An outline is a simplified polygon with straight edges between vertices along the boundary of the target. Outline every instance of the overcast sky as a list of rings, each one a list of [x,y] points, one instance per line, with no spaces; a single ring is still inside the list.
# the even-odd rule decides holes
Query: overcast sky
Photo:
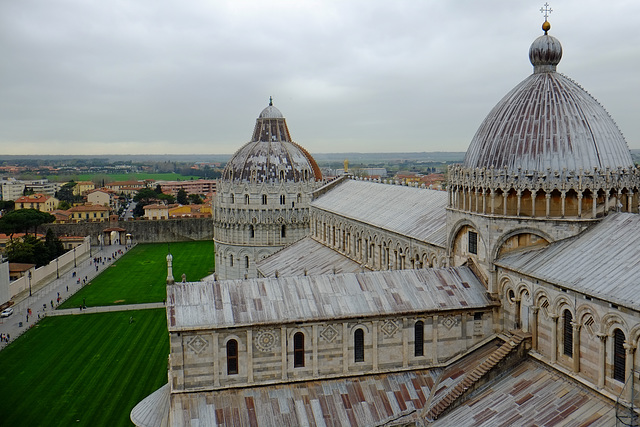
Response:
[[[117,154],[232,153],[250,139],[256,118],[271,96],[286,118],[293,139],[313,152],[465,151],[480,123],[501,97],[533,71],[527,55],[531,42],[541,34],[543,1],[401,0],[254,0],[9,0],[0,2],[0,144],[2,154]],[[640,147],[640,0],[562,0],[551,3],[551,33],[561,41],[565,53],[557,69],[579,83],[600,101],[618,123],[631,149]]]

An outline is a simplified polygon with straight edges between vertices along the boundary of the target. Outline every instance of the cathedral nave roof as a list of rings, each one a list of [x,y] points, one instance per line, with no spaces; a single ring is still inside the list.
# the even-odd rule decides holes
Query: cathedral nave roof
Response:
[[[257,269],[266,277],[274,277],[277,271],[279,276],[295,276],[361,272],[362,267],[359,263],[332,249],[316,241],[309,237],[305,237],[297,242],[288,246],[264,259],[257,262]]]
[[[554,243],[542,249],[508,255],[496,261],[495,265],[541,280],[620,305],[640,310],[640,301],[637,296],[640,291],[640,225],[640,214],[615,213],[589,228],[580,235]]]
[[[428,243],[442,247],[446,246],[446,208],[448,200],[447,192],[441,191],[347,179],[310,203],[312,207],[329,212],[351,219]]]
[[[170,331],[208,329],[294,322],[309,322],[359,317],[392,315],[397,316],[403,313],[421,313],[433,311],[469,309],[487,307],[495,304],[488,298],[486,289],[467,266],[453,268],[385,271],[314,276],[268,278],[211,282],[193,282],[179,283],[167,287],[167,300]]]

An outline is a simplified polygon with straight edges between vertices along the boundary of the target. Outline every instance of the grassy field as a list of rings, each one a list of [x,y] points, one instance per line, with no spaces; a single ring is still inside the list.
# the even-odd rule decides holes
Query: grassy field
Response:
[[[0,394],[0,426],[32,426],[130,426],[129,413],[136,404],[167,381],[168,334],[164,309],[159,309],[45,318],[0,353],[0,383],[2,387]],[[128,322],[131,315],[134,319],[133,323]]]
[[[80,306],[84,298],[86,306],[99,306],[156,302],[162,302],[166,297],[166,288],[167,266],[166,262],[167,244],[139,244],[132,249],[94,279],[81,290],[64,302],[58,308],[76,308]],[[196,281],[212,273],[214,269],[214,241],[198,241],[196,242],[177,242],[171,243],[171,252],[173,256],[173,274],[176,281],[180,281],[184,272],[188,281]]]

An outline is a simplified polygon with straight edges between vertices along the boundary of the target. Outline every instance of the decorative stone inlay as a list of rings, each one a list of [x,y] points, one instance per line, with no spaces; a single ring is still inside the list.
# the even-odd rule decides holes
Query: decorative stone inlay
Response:
[[[201,353],[203,350],[207,348],[209,344],[207,340],[198,335],[197,335],[191,339],[187,344],[188,347],[197,354]]]
[[[382,332],[389,338],[393,337],[398,330],[399,328],[396,322],[392,320],[388,319],[387,320],[386,319],[381,327]]]
[[[450,329],[454,326],[455,326],[457,322],[455,318],[452,316],[447,316],[442,320],[442,324],[448,329]]]
[[[325,340],[330,343],[334,341],[338,335],[338,330],[332,325],[328,325],[320,332],[320,336]]]
[[[268,352],[272,351],[276,343],[278,338],[276,333],[272,331],[261,331],[257,333],[255,340],[255,344],[258,349],[263,352]]]

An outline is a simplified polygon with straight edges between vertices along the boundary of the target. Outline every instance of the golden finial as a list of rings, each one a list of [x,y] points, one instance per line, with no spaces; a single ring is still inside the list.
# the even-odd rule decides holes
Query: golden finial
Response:
[[[542,28],[545,33],[546,36],[548,34],[547,33],[551,27],[550,23],[548,22],[548,18],[549,14],[553,11],[547,2],[546,2],[540,10],[541,13],[543,13],[545,20],[543,24],[542,23]]]

